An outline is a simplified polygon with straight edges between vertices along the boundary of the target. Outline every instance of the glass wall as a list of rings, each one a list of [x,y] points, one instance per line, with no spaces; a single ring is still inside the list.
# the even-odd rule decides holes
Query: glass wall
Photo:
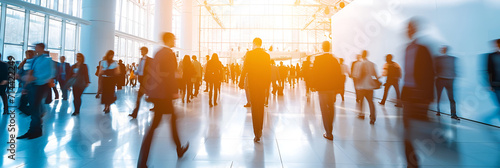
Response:
[[[150,52],[147,54],[152,57],[153,53],[153,48],[154,10],[154,0],[117,0],[116,6],[115,27],[116,32],[115,37],[115,60],[122,60],[126,64],[132,64],[133,62],[137,63],[141,57],[139,48],[143,46],[149,47]]]
[[[4,30],[4,34],[0,34],[0,38],[3,39],[1,48],[2,60],[6,61],[8,56],[14,56],[18,62],[25,58],[24,52],[29,49],[34,50],[35,43],[45,43],[52,56],[67,56],[66,61],[72,64],[75,63],[75,55],[78,51],[78,46],[77,44],[80,25],[64,18],[56,16],[52,16],[37,12],[17,6],[2,3],[1,6],[0,14],[5,14],[0,21],[6,26],[0,28],[0,32]],[[81,0],[24,0],[24,1],[52,9],[60,12],[60,16],[72,16],[81,17]]]

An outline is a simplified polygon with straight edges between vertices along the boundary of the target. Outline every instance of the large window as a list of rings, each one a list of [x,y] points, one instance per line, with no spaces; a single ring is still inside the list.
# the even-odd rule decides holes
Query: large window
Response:
[[[44,40],[44,31],[45,15],[36,13],[35,12],[31,12],[30,19],[29,28],[29,32],[28,45],[33,45],[37,43],[42,43]]]
[[[13,6],[8,6],[6,12],[6,16],[5,33],[6,35],[4,39],[4,55],[3,60],[6,61],[8,56],[13,56],[17,60],[21,60],[23,57],[23,46],[25,19],[25,15],[24,10]]]
[[[49,22],[49,33],[48,44],[48,48],[54,49],[58,48],[57,49],[61,48],[61,36],[62,22],[59,20],[53,19],[51,18]]]

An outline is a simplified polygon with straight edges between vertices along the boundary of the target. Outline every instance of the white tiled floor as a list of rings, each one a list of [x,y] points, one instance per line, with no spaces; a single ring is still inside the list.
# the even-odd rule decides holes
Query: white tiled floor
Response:
[[[368,121],[356,119],[357,111],[353,93],[346,93],[346,102],[337,101],[336,116],[334,127],[335,141],[328,141],[321,136],[324,132],[316,93],[310,104],[305,101],[305,90],[301,87],[285,89],[285,96],[273,97],[266,111],[263,140],[259,143],[254,143],[250,109],[242,107],[246,103],[244,92],[231,84],[223,84],[222,93],[219,106],[210,109],[208,105],[208,94],[204,92],[187,105],[176,101],[176,109],[179,116],[179,127],[182,142],[189,141],[191,145],[189,150],[183,158],[178,159],[175,152],[175,147],[170,137],[169,116],[161,126],[155,136],[151,152],[149,166],[154,167],[288,167],[292,168],[333,167],[404,167],[405,161],[402,139],[402,130],[401,109],[395,108],[391,102],[384,106],[377,105],[377,121],[373,127]],[[3,157],[0,161],[2,167],[84,167],[88,168],[103,167],[136,167],[139,150],[145,130],[152,118],[151,105],[144,101],[138,119],[132,120],[127,116],[134,106],[136,89],[128,88],[117,92],[119,99],[112,107],[112,111],[109,115],[102,112],[103,107],[93,95],[83,95],[84,102],[80,116],[72,118],[73,107],[71,98],[67,101],[57,100],[46,107],[50,110],[44,118],[44,135],[40,138],[29,140],[17,140],[16,161],[8,160],[7,143],[0,143],[0,148],[3,152]],[[446,116],[436,117],[430,114],[440,126],[429,132],[431,139],[422,139],[415,142],[418,154],[423,167],[500,167],[500,129],[464,120],[455,121]],[[7,125],[9,116],[1,116],[0,127],[0,141],[8,141]],[[16,115],[16,122],[21,134],[27,130],[30,119],[22,115]]]

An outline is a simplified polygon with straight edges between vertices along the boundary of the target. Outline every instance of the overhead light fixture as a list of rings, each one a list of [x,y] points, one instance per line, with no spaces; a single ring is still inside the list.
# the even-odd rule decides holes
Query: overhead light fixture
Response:
[[[339,6],[341,9],[345,7],[345,2],[343,1],[339,3]]]
[[[325,7],[324,13],[327,15],[330,13],[329,7]]]

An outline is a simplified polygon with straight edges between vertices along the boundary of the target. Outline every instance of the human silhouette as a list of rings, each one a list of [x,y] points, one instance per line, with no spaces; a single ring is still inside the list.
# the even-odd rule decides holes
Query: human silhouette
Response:
[[[176,144],[178,157],[181,158],[189,148],[189,143],[182,147],[179,137],[177,127],[177,119],[172,101],[179,97],[177,84],[175,76],[177,67],[177,62],[175,54],[171,48],[175,47],[175,36],[171,33],[163,33],[163,41],[166,46],[160,49],[155,55],[149,67],[148,73],[145,79],[146,83],[146,91],[149,98],[155,105],[154,116],[151,126],[147,130],[141,145],[137,168],[147,167],[147,163],[155,130],[159,125],[164,114],[171,114],[171,119],[170,126],[173,140]]]
[[[200,62],[198,61],[196,56],[194,55],[193,54],[192,59],[193,64],[195,71],[195,76],[193,78],[194,92],[193,96],[196,97],[197,97],[199,93],[200,87],[202,80],[203,69]]]
[[[352,78],[355,90],[356,98],[356,102],[358,102],[359,103],[361,99],[359,93],[358,95],[358,90],[356,88],[358,87],[356,87],[358,79],[357,79],[353,76],[352,76],[355,72],[355,69],[354,68],[356,64],[362,60],[361,54],[360,56],[359,53],[356,57],[356,61],[352,62],[351,66],[351,78]]]
[[[65,62],[66,59],[65,56],[61,56],[60,59],[60,63],[57,64],[57,73],[56,80],[57,80],[59,84],[61,89],[63,101],[68,99],[68,92],[67,88],[63,87],[65,86],[67,81],[71,76],[71,67],[69,63]]]
[[[120,70],[117,62],[113,60],[114,55],[114,51],[112,50],[108,50],[105,56],[105,60],[102,60],[99,72],[99,74],[102,78],[102,93],[101,102],[105,107],[103,111],[106,113],[110,113],[110,105],[114,103],[115,102],[117,98],[115,94],[116,79],[120,74]]]
[[[400,98],[401,93],[400,95],[399,79],[400,79],[402,74],[401,71],[401,67],[396,62],[392,61],[393,57],[391,54],[387,54],[389,55],[386,55],[386,62],[384,65],[382,75],[386,77],[386,81],[384,85],[384,93],[381,102],[378,103],[384,106],[388,96],[388,92],[391,86],[393,86],[396,92],[397,100],[396,107],[402,107],[401,101]]]
[[[345,63],[344,65],[344,60],[343,58],[339,58],[339,62],[341,70],[341,76],[340,78],[341,82],[341,86],[337,94],[340,94],[343,102],[344,100],[345,102],[345,95],[344,97],[345,89],[345,83],[348,75],[349,77],[350,75],[350,71],[347,65]]]
[[[491,89],[495,94],[500,105],[500,39],[496,39],[498,40],[495,40],[496,51],[489,54],[488,53],[487,62],[487,71]]]
[[[361,57],[363,59],[356,63],[354,69],[353,76],[357,81],[356,87],[357,93],[360,98],[359,106],[360,112],[357,118],[363,119],[366,117],[363,113],[363,99],[366,99],[368,103],[370,112],[370,124],[374,124],[376,120],[376,113],[373,100],[373,90],[379,88],[380,86],[378,83],[378,78],[375,67],[375,64],[367,59],[368,53],[366,50],[363,50]]]
[[[88,87],[89,83],[90,83],[87,64],[84,63],[85,58],[83,54],[82,53],[78,53],[76,54],[77,58],[77,63],[75,63],[72,67],[71,65],[71,70],[72,78],[74,78],[74,83],[72,84],[72,88],[74,103],[74,113],[71,115],[75,116],[79,114],[82,101],[81,97],[86,87]]]
[[[223,66],[219,59],[217,54],[215,53],[211,56],[211,60],[207,63],[207,67],[205,77],[208,83],[209,87],[209,106],[212,107],[215,105],[218,105],[217,101],[217,97],[219,93],[221,85],[223,72]]]
[[[303,62],[302,69],[302,75],[305,83],[306,91],[306,97],[308,103],[310,100],[310,95],[312,86],[311,85],[311,66],[312,64],[310,60],[311,57],[309,56],[307,56],[306,61]]]
[[[454,81],[457,75],[456,72],[456,64],[457,58],[453,56],[449,56],[448,53],[449,47],[444,45],[441,49],[441,55],[434,58],[434,63],[436,72],[436,81],[437,101],[437,108],[438,112],[436,115],[440,115],[441,110],[440,109],[440,101],[443,89],[446,89],[447,94],[450,104],[451,118],[456,120],[460,120],[456,113],[456,103],[454,99]]]
[[[142,98],[145,93],[145,89],[146,85],[144,79],[144,78],[148,73],[149,68],[148,67],[152,60],[153,59],[148,56],[147,57],[148,51],[149,51],[147,47],[141,47],[140,49],[142,57],[141,58],[139,61],[139,65],[136,73],[138,77],[138,80],[140,84],[140,87],[137,94],[135,107],[133,111],[129,116],[133,117],[131,118],[135,118],[137,117],[140,106],[140,103]]]
[[[318,92],[318,96],[325,130],[326,131],[323,137],[329,140],[333,140],[333,124],[335,113],[335,104],[334,106],[336,92],[341,88],[341,81],[339,80],[341,76],[341,70],[340,65],[336,58],[330,53],[328,53],[330,50],[330,42],[326,41],[322,43],[322,46],[324,53],[320,55],[315,57],[315,60],[312,69],[313,85],[314,89]]]
[[[253,41],[253,49],[249,51],[245,54],[245,60],[244,60],[242,73],[240,79],[244,79],[247,77],[247,81],[250,94],[251,109],[253,126],[255,138],[254,137],[254,142],[259,142],[262,135],[263,122],[264,116],[264,106],[266,93],[266,89],[270,88],[271,78],[271,69],[270,56],[265,50],[261,48],[262,44],[262,40],[259,38],[255,38]],[[240,88],[244,88],[245,82],[240,81],[239,86]]]

